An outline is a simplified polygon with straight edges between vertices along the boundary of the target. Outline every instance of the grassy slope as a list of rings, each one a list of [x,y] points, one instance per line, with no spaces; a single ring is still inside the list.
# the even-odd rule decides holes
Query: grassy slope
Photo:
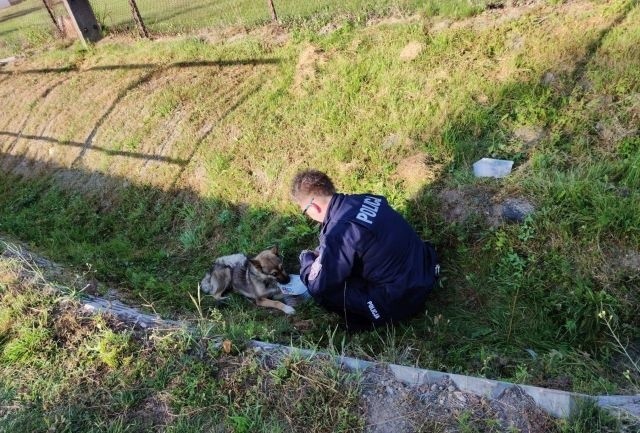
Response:
[[[0,181],[0,229],[32,244],[50,257],[115,284],[162,311],[187,314],[194,309],[188,297],[213,256],[240,251],[251,253],[278,241],[293,269],[298,249],[314,245],[315,227],[300,218],[287,199],[287,183],[298,168],[312,166],[328,171],[343,191],[368,190],[383,194],[444,252],[445,281],[432,297],[425,315],[394,329],[348,337],[331,331],[337,320],[307,304],[295,320],[251,308],[238,297],[221,310],[230,339],[254,338],[333,347],[360,356],[589,392],[630,391],[637,389],[619,373],[630,366],[616,355],[598,311],[609,310],[623,340],[638,334],[638,271],[619,266],[621,252],[638,250],[639,232],[638,118],[640,11],[635,2],[622,0],[541,7],[504,21],[477,19],[437,32],[422,22],[362,28],[349,23],[325,37],[301,28],[284,47],[249,36],[228,45],[211,46],[198,40],[101,44],[90,51],[52,51],[19,64],[16,73],[0,77],[0,90],[5,109],[0,126],[3,177]],[[442,216],[441,190],[472,191],[476,189],[507,195],[525,195],[537,203],[537,214],[524,225],[489,228],[479,216],[454,222]],[[516,159],[518,169],[502,182],[475,180],[469,174],[471,161],[488,154]],[[538,144],[526,146],[513,135],[522,126],[543,128],[547,133]],[[425,50],[411,63],[398,60],[399,53],[409,41],[421,41]],[[76,113],[68,104],[83,98],[90,101]],[[219,314],[205,299],[204,311]],[[542,79],[548,71],[554,76],[546,85]]]
[[[312,361],[294,355],[277,359],[251,352],[239,354],[236,346],[227,354],[215,342],[214,334],[221,331],[222,322],[208,322],[188,333],[183,331],[135,333],[113,320],[83,314],[71,297],[63,297],[39,278],[36,283],[20,281],[18,262],[2,257],[0,261],[0,364],[0,431],[18,433],[55,432],[200,432],[205,431],[262,432],[309,431],[313,432],[360,431],[363,423],[357,404],[359,384],[354,375],[335,368],[328,360],[316,359]]]
[[[46,269],[40,269],[15,258],[0,256],[0,364],[0,431],[13,433],[62,432],[122,433],[149,432],[183,433],[208,431],[241,433],[314,432],[349,432],[368,431],[375,426],[366,424],[380,419],[379,415],[367,413],[360,396],[364,384],[362,376],[339,369],[329,360],[319,355],[310,359],[296,354],[279,356],[243,349],[242,345],[220,346],[218,336],[226,330],[222,316],[192,322],[190,330],[132,331],[128,326],[108,317],[83,313],[74,299],[74,291],[82,287],[77,280],[70,288]],[[404,422],[403,428],[426,433],[450,431],[495,433],[502,431],[493,411],[454,409],[437,420],[411,415]],[[534,419],[533,431],[543,433],[600,433],[633,430],[630,421],[620,420],[590,404],[581,406],[572,420]],[[413,398],[406,396],[406,413],[411,414]]]

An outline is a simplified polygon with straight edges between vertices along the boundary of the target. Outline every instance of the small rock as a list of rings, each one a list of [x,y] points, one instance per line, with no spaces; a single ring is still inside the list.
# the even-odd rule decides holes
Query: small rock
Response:
[[[387,385],[386,390],[389,395],[393,395],[394,393],[394,391],[392,387],[388,386]]]
[[[588,78],[584,77],[578,81],[577,86],[579,88],[583,91],[585,92],[589,92],[593,90],[593,84]]]
[[[438,388],[440,391],[444,390],[444,387],[443,386],[439,386]]]
[[[543,77],[541,81],[543,85],[549,86],[555,83],[557,80],[556,75],[551,72],[546,72]]]
[[[524,48],[525,44],[525,40],[522,36],[518,35],[517,35],[512,38],[510,42],[510,46],[511,50],[516,51],[520,51]]]
[[[441,399],[437,402],[441,405],[443,405],[445,401],[444,399]]]
[[[437,386],[436,384],[432,384],[430,388],[431,391],[435,391],[437,390]]]
[[[474,100],[478,103],[482,105],[488,105],[490,101],[489,97],[486,94],[482,93],[478,93],[474,98]]]
[[[640,270],[640,251],[628,250],[624,254],[621,258],[620,265],[624,268],[628,270],[639,272]]]
[[[598,137],[602,140],[614,144],[618,142],[628,136],[633,134],[637,131],[633,129],[627,129],[621,124],[619,120],[615,119],[612,119],[608,121],[600,121],[596,123],[595,128],[598,134]]]
[[[460,402],[465,403],[468,401],[462,392],[455,392],[454,395]]]
[[[631,195],[631,191],[630,189],[626,187],[621,187],[623,188],[619,188],[618,191],[617,190],[619,196],[625,198],[629,197]]]
[[[381,146],[385,149],[388,149],[395,146],[401,142],[402,138],[400,134],[395,133],[388,135],[384,140]]]
[[[509,198],[502,203],[502,210],[501,215],[504,220],[512,222],[523,222],[526,217],[534,212],[535,210],[534,206],[529,202],[523,199],[515,198]]]
[[[452,385],[451,385],[446,389],[450,392],[453,392],[457,389]]]

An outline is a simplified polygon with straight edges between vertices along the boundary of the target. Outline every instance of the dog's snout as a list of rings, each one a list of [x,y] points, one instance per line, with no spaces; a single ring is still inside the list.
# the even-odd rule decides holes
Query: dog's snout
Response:
[[[211,293],[211,288],[210,277],[211,277],[210,273],[207,273],[203,279],[201,281],[199,285],[201,291],[205,293]]]
[[[288,274],[284,272],[283,272],[277,276],[277,281],[282,284],[287,284],[290,282],[290,278]]]

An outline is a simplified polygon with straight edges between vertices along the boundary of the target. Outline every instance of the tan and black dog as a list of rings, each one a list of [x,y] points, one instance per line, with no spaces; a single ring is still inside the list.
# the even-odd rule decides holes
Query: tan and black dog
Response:
[[[290,277],[283,268],[282,259],[279,255],[277,246],[263,251],[251,259],[243,254],[235,254],[221,257],[215,260],[212,266],[200,283],[200,289],[205,293],[211,294],[216,300],[222,299],[225,292],[232,290],[246,297],[254,300],[258,306],[276,308],[287,314],[294,314],[295,310],[290,306],[271,298],[283,296],[277,283],[285,284],[289,283]]]

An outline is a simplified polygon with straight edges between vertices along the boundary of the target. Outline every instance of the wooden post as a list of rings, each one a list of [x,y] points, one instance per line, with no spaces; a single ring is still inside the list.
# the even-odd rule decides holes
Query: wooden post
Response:
[[[59,36],[63,36],[63,30],[61,29],[59,24],[55,17],[51,8],[49,4],[48,0],[42,0],[43,3],[58,32]]]
[[[272,20],[273,22],[277,22],[278,20],[275,7],[273,1],[274,0],[267,0],[267,3],[271,14]]]
[[[86,46],[87,41],[95,42],[101,39],[101,30],[90,4],[88,0],[63,0],[65,6],[68,12],[78,36]]]
[[[141,37],[149,38],[149,35],[145,25],[141,16],[135,0],[129,0],[130,8],[131,6],[132,15],[137,27]]]

